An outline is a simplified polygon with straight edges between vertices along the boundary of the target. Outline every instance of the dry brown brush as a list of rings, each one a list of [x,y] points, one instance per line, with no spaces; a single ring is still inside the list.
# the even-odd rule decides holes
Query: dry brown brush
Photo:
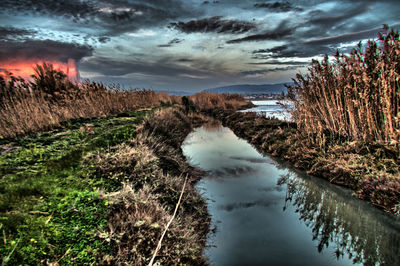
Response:
[[[108,229],[101,232],[100,237],[110,244],[113,252],[103,257],[101,263],[124,265],[148,265],[166,225],[171,218],[182,189],[186,174],[189,178],[189,183],[186,187],[176,216],[166,234],[155,261],[164,265],[180,264],[189,265],[201,265],[206,263],[202,255],[209,224],[209,220],[206,210],[205,203],[193,186],[194,182],[199,179],[202,172],[190,166],[183,155],[180,147],[186,136],[192,129],[189,119],[179,108],[169,108],[155,112],[153,116],[147,118],[137,130],[138,134],[135,139],[108,149],[90,154],[85,159],[88,165],[93,165],[92,172],[94,177],[114,181],[121,189],[115,192],[102,192],[103,197],[107,200],[110,212],[107,217]]]
[[[209,111],[215,109],[230,109],[237,110],[245,108],[252,106],[252,104],[244,99],[242,95],[236,94],[218,94],[206,92],[201,92],[203,93],[198,93],[189,97],[198,110],[203,111]]]
[[[106,86],[100,83],[86,81],[79,84],[70,82],[63,72],[54,70],[51,64],[36,65],[33,81],[27,81],[22,78],[8,75],[0,76],[0,138],[6,138],[49,129],[60,125],[60,122],[76,118],[82,118],[99,117],[132,111],[141,108],[147,108],[167,104],[175,103],[181,100],[177,97],[171,96],[165,93],[158,93],[148,90],[124,90],[117,86]]]
[[[289,94],[295,105],[293,116],[300,130],[306,134],[314,136],[319,144],[324,144],[327,138],[343,138],[368,142],[378,142],[388,144],[398,145],[400,140],[400,47],[399,34],[393,30],[385,35],[379,35],[379,43],[370,40],[364,51],[360,43],[358,47],[351,52],[349,56],[337,53],[332,64],[326,55],[322,63],[314,59],[307,75],[297,75],[293,86],[289,87]]]

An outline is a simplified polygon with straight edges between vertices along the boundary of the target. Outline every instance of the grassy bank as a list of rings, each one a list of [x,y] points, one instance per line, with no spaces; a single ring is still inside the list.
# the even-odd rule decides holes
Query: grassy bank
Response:
[[[188,165],[180,150],[180,144],[191,129],[191,121],[179,110],[169,109],[157,112],[150,118],[145,118],[151,111],[136,111],[106,118],[78,119],[63,123],[57,130],[29,136],[5,140],[1,144],[0,170],[2,178],[0,182],[0,229],[3,237],[0,243],[0,255],[4,264],[48,264],[52,263],[67,264],[107,264],[141,264],[148,263],[155,249],[158,240],[175,207],[185,176],[189,175],[189,185],[185,191],[182,204],[165,238],[156,260],[164,264],[178,263],[203,264],[202,252],[208,225],[208,218],[203,200],[194,190],[192,184],[201,174]]]

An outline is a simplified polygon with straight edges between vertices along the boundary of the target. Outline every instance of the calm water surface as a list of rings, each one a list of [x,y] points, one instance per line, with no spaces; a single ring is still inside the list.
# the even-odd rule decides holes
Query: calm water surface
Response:
[[[197,184],[197,188],[207,201],[208,210],[212,217],[212,232],[208,235],[206,255],[212,265],[351,265],[355,264],[376,265],[400,265],[400,220],[389,216],[363,202],[352,197],[350,191],[330,184],[323,180],[302,174],[259,153],[245,141],[236,137],[230,129],[220,126],[196,128],[187,138],[182,146],[184,153],[192,164],[208,171],[208,175]]]
[[[251,101],[255,106],[255,107],[248,109],[240,111],[241,112],[254,112],[260,115],[267,117],[273,117],[277,118],[281,120],[290,120],[290,115],[284,107],[280,104],[279,105],[280,100],[253,100],[255,101]],[[281,103],[285,104],[289,108],[293,107],[288,103],[290,102],[281,101]]]

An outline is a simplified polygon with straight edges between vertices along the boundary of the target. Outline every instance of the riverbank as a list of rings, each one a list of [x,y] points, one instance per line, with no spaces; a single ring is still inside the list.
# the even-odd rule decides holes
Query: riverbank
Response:
[[[398,166],[400,164],[399,151],[394,147],[380,145],[376,143],[366,144],[345,141],[341,142],[335,141],[323,148],[312,143],[309,138],[297,133],[296,124],[258,116],[253,113],[244,113],[227,110],[218,109],[209,111],[205,113],[222,121],[223,125],[232,129],[236,135],[247,140],[260,151],[269,153],[273,156],[284,159],[292,164],[297,168],[304,170],[309,174],[326,179],[332,183],[351,188],[355,196],[368,201],[375,206],[391,213],[398,213],[400,198],[400,174]]]
[[[211,216],[211,228],[215,228],[208,236],[205,253],[211,265],[368,265],[400,265],[398,253],[400,242],[400,218],[389,215],[352,196],[350,190],[330,183],[322,179],[308,175],[269,155],[260,153],[244,139],[238,137],[228,128],[215,121],[198,128],[189,134],[182,146],[183,151],[191,163],[207,171],[207,175],[195,185],[207,201],[207,208]]]
[[[166,224],[170,220],[181,191],[186,175],[188,180],[180,208],[167,233],[155,261],[164,264],[205,264],[203,253],[209,220],[204,201],[192,186],[203,173],[187,164],[180,148],[182,142],[192,129],[192,120],[201,123],[202,118],[195,115],[190,119],[176,107],[160,110],[135,111],[105,118],[71,120],[56,130],[14,139],[3,140],[1,144],[0,170],[2,178],[0,182],[0,225],[3,236],[0,247],[0,255],[4,264],[64,264],[72,262],[76,264],[147,264],[151,258]]]

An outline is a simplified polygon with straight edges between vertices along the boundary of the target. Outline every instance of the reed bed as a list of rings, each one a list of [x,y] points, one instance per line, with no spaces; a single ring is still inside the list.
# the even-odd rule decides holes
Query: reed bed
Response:
[[[347,139],[359,141],[366,143],[376,142],[388,145],[394,145],[398,147],[400,138],[400,48],[399,33],[392,30],[388,33],[379,35],[379,42],[369,41],[364,49],[359,42],[358,47],[351,52],[349,56],[337,52],[332,63],[326,55],[322,62],[313,60],[307,75],[298,74],[294,80],[294,85],[289,87],[289,96],[295,106],[292,115],[298,126],[299,131],[310,136],[316,142],[323,146],[328,140]]]
[[[201,92],[203,93],[198,93],[189,97],[196,107],[202,111],[207,111],[212,110],[216,108],[228,109],[232,109],[237,110],[249,107],[251,104],[242,97],[244,96],[237,94],[218,94],[206,92]]]
[[[76,118],[81,118],[102,117],[115,114],[127,112],[139,109],[180,102],[180,98],[175,96],[170,96],[166,93],[158,93],[148,90],[124,90],[117,86],[106,86],[100,83],[85,81],[79,84],[71,82],[64,73],[53,69],[52,65],[44,63],[35,67],[35,74],[32,81],[27,81],[22,78],[9,75],[0,76],[0,138],[8,138],[49,129],[60,125],[61,122]]]

